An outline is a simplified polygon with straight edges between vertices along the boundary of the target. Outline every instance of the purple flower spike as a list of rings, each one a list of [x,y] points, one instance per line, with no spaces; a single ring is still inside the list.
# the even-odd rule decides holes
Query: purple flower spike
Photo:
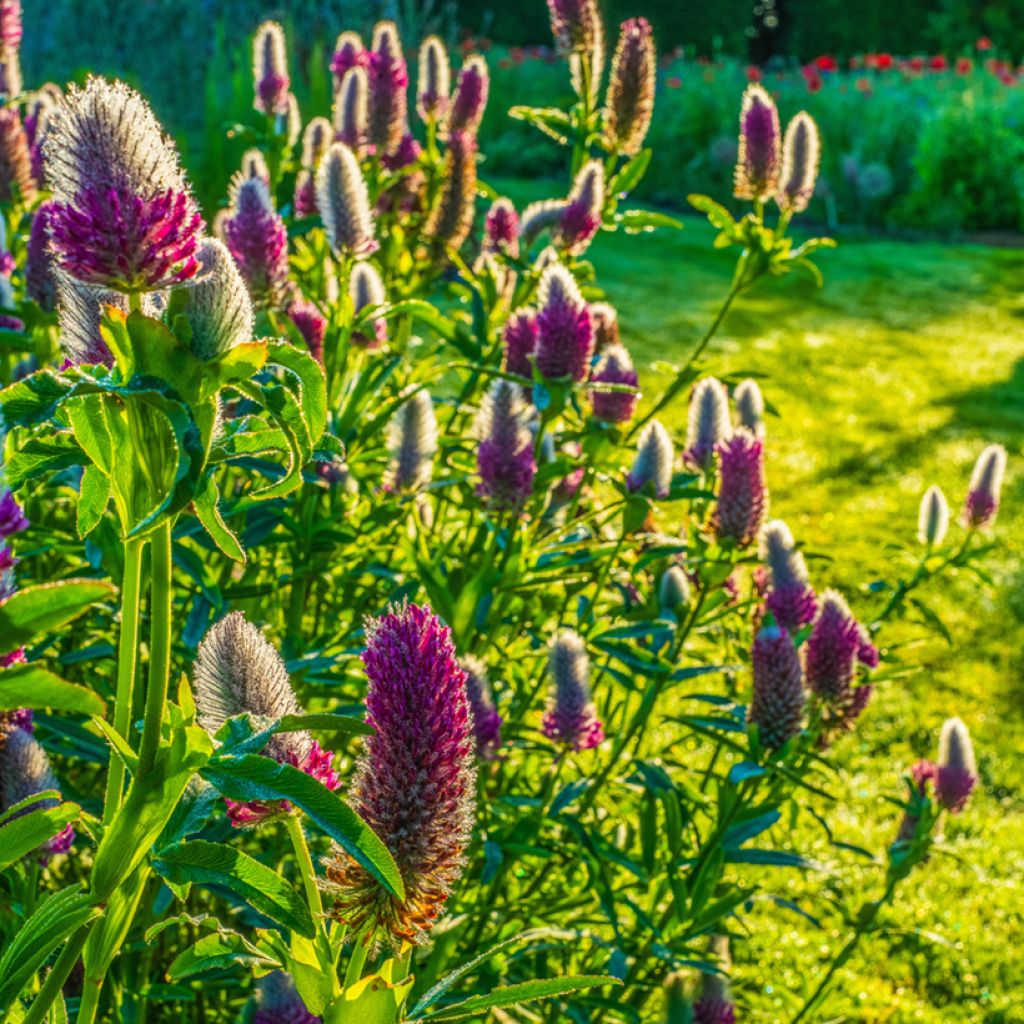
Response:
[[[8,203],[17,200],[28,204],[34,198],[36,191],[36,181],[32,171],[32,159],[29,141],[17,109],[10,106],[0,108],[0,202]]]
[[[589,310],[571,273],[561,264],[555,263],[548,266],[541,279],[539,290],[538,336],[536,354],[537,368],[546,379],[569,378],[574,381],[583,381],[588,375],[594,343],[594,332]]]
[[[488,254],[501,253],[516,259],[519,255],[519,220],[514,204],[507,198],[496,199],[487,214],[484,226],[483,253]]]
[[[22,6],[20,0],[0,0],[0,49],[6,52],[15,52],[19,50],[22,38]]]
[[[331,70],[334,77],[335,92],[339,89],[342,81],[347,71],[356,66],[368,68],[371,60],[370,53],[366,49],[360,36],[356,33],[349,31],[345,31],[338,36],[335,45],[335,50],[331,62]]]
[[[53,260],[49,245],[49,225],[53,210],[53,204],[48,201],[41,204],[34,213],[27,247],[26,268],[26,294],[45,311],[53,311],[56,304],[56,283],[53,271]]]
[[[477,177],[476,165],[477,157],[477,146],[475,136],[468,132],[451,133],[445,162],[444,185],[440,199],[432,213],[425,228],[426,234],[444,246],[457,250],[466,239],[472,227],[475,208]]]
[[[940,735],[939,752],[934,779],[936,795],[940,803],[952,813],[960,813],[979,779],[971,739],[966,726],[959,718],[950,718],[944,724]]]
[[[428,608],[408,604],[366,624],[367,648],[363,658],[369,683],[366,701],[368,722],[373,728],[358,767],[352,793],[352,805],[393,854],[407,891],[404,903],[388,894],[370,874],[337,846],[327,866],[327,878],[335,900],[330,914],[348,925],[352,935],[365,934],[367,943],[386,937],[396,949],[403,942],[424,943],[463,868],[475,810],[474,726],[466,688],[466,674],[459,665],[450,631]]]
[[[351,149],[342,143],[334,143],[322,159],[316,178],[317,203],[329,243],[336,254],[351,256],[356,259],[364,259],[380,247],[374,236],[375,226],[369,203],[367,187],[357,160]]]
[[[642,492],[649,484],[656,498],[666,498],[670,492],[673,468],[674,452],[672,441],[667,431],[659,421],[653,419],[644,429],[639,438],[633,465],[626,479],[627,490],[631,493]]]
[[[603,35],[600,14],[596,0],[548,0],[548,5],[553,36],[560,52],[564,54],[581,51],[588,52],[593,51],[597,42]]]
[[[762,558],[769,566],[770,587],[766,600],[767,609],[781,626],[793,633],[814,619],[818,606],[817,597],[810,583],[805,561],[801,552],[797,549],[792,535],[785,523],[780,520],[774,520],[765,527],[762,536]]]
[[[773,195],[779,183],[781,163],[781,144],[778,112],[773,99],[761,85],[752,82],[744,93],[740,119],[739,151],[734,180],[734,194],[737,198],[762,201]]]
[[[733,1003],[727,998],[710,995],[701,995],[693,1005],[693,1018],[694,1024],[735,1024],[736,1018],[736,1009]]]
[[[638,387],[639,379],[628,351],[622,344],[607,347],[591,374],[591,383],[624,385],[634,388]],[[633,417],[639,397],[639,392],[615,392],[595,390],[590,393],[594,417],[608,423],[625,424]]]
[[[761,628],[755,638],[752,650],[753,680],[753,694],[748,717],[749,721],[757,725],[761,742],[766,747],[773,750],[782,746],[801,729],[805,697],[799,656],[789,632],[777,625],[766,625]]]
[[[497,751],[501,745],[501,732],[502,717],[496,708],[486,665],[478,658],[467,656],[461,660],[461,665],[466,674],[467,694],[473,717],[473,726],[477,747],[477,755],[483,760],[493,760],[498,756]]]
[[[256,1008],[252,1018],[252,1024],[318,1024],[322,1020],[308,1011],[297,992],[292,978],[286,972],[274,971],[257,981],[255,1002]]]
[[[322,365],[324,360],[324,339],[326,334],[327,322],[316,305],[311,301],[303,299],[298,299],[291,302],[287,309],[288,315],[293,322],[306,343],[311,355]]]
[[[277,22],[267,21],[258,28],[254,39],[253,50],[254,55],[255,109],[265,114],[272,115],[287,113],[289,100],[290,80],[288,73],[286,43],[283,30]]]
[[[447,51],[442,41],[435,34],[425,38],[420,47],[418,61],[417,111],[424,122],[436,121],[447,112],[449,99],[451,72]]]
[[[533,310],[525,309],[512,314],[505,326],[503,334],[504,346],[504,369],[509,373],[532,379],[532,368],[530,357],[535,353],[538,334],[537,316]]]
[[[552,238],[557,246],[572,255],[581,255],[588,247],[600,227],[604,202],[604,171],[602,162],[593,160],[583,166],[575,178],[571,192],[552,231]]]
[[[589,659],[583,639],[573,630],[563,629],[553,638],[549,648],[549,674],[551,681],[551,691],[542,722],[542,731],[547,738],[578,751],[595,747],[604,741],[604,728],[597,714],[591,695],[589,679]]]
[[[1002,484],[1006,463],[1006,450],[1000,445],[990,445],[979,456],[974,468],[962,517],[964,525],[969,528],[984,528],[992,525],[995,521],[998,510]]]
[[[820,138],[816,122],[805,112],[800,112],[788,123],[783,144],[782,166],[777,201],[781,209],[795,213],[806,209],[815,191],[820,160]]]
[[[533,436],[528,425],[530,411],[522,397],[520,388],[510,381],[499,379],[494,382],[481,407],[476,426],[479,443],[477,454],[477,472],[480,479],[476,493],[497,508],[515,508],[529,498],[537,468],[533,445]]]
[[[730,541],[739,546],[747,546],[755,540],[760,532],[768,504],[768,493],[765,479],[763,442],[744,428],[739,428],[729,440],[719,442],[715,448],[720,460],[720,489],[713,517],[714,528],[719,541]]]
[[[485,111],[489,92],[489,74],[486,62],[481,55],[471,55],[465,62],[460,70],[455,91],[451,101],[446,128],[449,137],[459,132],[465,132],[475,136],[478,130]]]
[[[241,612],[233,612],[212,626],[199,647],[193,671],[193,686],[200,724],[213,736],[230,717],[249,715],[257,727],[262,727],[285,716],[302,714],[283,661],[259,629],[250,624]],[[322,782],[330,790],[341,785],[332,768],[332,755],[322,750],[306,731],[274,734],[260,753],[283,764],[289,764]],[[243,803],[227,800],[229,819],[238,827],[257,824],[272,815],[287,812],[290,808],[286,801],[276,802],[252,801]]]
[[[426,486],[431,482],[433,473],[433,460],[438,448],[436,419],[431,396],[424,390],[420,390],[410,397],[396,412],[389,423],[387,436],[390,459],[384,479],[384,489],[389,492],[415,491]]]
[[[367,136],[369,125],[369,106],[370,88],[368,75],[364,68],[357,66],[347,71],[336,94],[333,128],[336,141],[344,143],[357,155],[362,155],[366,152]]]
[[[604,113],[605,139],[608,146],[630,156],[639,153],[649,129],[653,114],[657,69],[657,57],[651,25],[644,17],[630,19],[623,23],[613,60]]]
[[[407,102],[408,72],[397,27],[393,22],[386,21],[376,24],[368,69],[369,81],[369,116],[368,139],[380,156],[396,150],[407,130]]]
[[[728,395],[724,387],[717,379],[710,377],[699,380],[693,389],[689,409],[687,441],[683,456],[684,463],[695,470],[706,472],[712,468],[716,446],[727,439],[730,434]]]
[[[238,184],[233,198],[232,213],[223,222],[224,239],[256,306],[274,306],[280,298],[287,283],[288,268],[287,233],[283,220],[276,212],[266,184],[258,177],[244,179]]]
[[[0,489],[0,542],[13,535],[29,528],[30,524],[19,504],[9,489]]]

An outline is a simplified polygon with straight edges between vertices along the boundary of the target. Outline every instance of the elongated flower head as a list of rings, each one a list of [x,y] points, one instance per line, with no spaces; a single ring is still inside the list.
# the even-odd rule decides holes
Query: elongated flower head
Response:
[[[466,674],[459,665],[450,631],[428,608],[408,604],[366,624],[367,648],[363,658],[369,683],[366,701],[368,723],[374,728],[358,766],[351,803],[392,853],[406,888],[405,903],[389,895],[370,874],[338,847],[327,867],[327,878],[335,900],[330,914],[348,925],[353,935],[368,927],[374,938],[388,938],[392,945],[424,942],[463,869],[475,811],[474,727],[466,689]]]
[[[723,997],[702,993],[694,1003],[692,1008],[693,1018],[693,1024],[736,1024],[736,1007],[728,997]],[[702,977],[709,977],[709,975],[702,975]]]
[[[941,545],[946,536],[949,523],[949,509],[947,500],[942,490],[936,485],[931,485],[924,494],[920,503],[918,525],[918,540],[929,548]]]
[[[128,304],[124,295],[84,284],[58,269],[55,273],[55,289],[61,350],[72,365],[85,365],[100,364],[108,366],[113,366],[113,358],[100,333],[102,305],[112,305],[127,312]]]
[[[629,492],[634,493],[644,490],[649,485],[657,498],[666,498],[670,490],[673,470],[674,452],[672,441],[667,431],[659,421],[653,419],[643,430],[638,441],[636,455],[631,469],[626,479],[626,485]]]
[[[6,106],[0,109],[0,202],[7,203],[14,201],[31,202],[36,193],[36,182],[32,172],[32,162],[29,141],[22,124],[20,115],[15,107]]]
[[[427,235],[443,246],[458,249],[466,239],[472,227],[475,208],[477,180],[477,149],[475,137],[467,132],[454,132],[449,138],[445,164],[444,184],[440,198],[427,223],[425,230]]]
[[[17,51],[7,50],[0,50],[0,95],[10,99],[21,93],[23,89],[23,82],[19,55]]]
[[[573,255],[580,255],[585,251],[600,228],[605,196],[604,169],[601,161],[593,160],[583,166],[578,173],[567,201],[563,207],[552,232],[552,238],[556,245]]]
[[[1003,446],[994,444],[987,447],[978,458],[974,468],[962,516],[964,525],[970,528],[982,528],[992,525],[995,521],[999,505],[1000,495],[1006,464],[1006,452]]]
[[[260,178],[270,190],[270,174],[266,159],[261,150],[254,147],[243,152],[240,168],[233,181],[231,194],[233,198],[240,183],[251,178]]]
[[[502,253],[514,258],[519,256],[519,219],[514,205],[509,199],[502,197],[494,201],[486,217],[484,227],[483,252],[488,253]]]
[[[302,154],[301,163],[303,168],[315,172],[333,141],[333,128],[330,122],[324,117],[314,117],[305,127],[302,137]]]
[[[370,92],[370,107],[368,133],[369,141],[381,155],[393,152],[398,146],[407,129],[407,100],[408,72],[397,27],[392,21],[382,21],[375,25],[368,69]]]
[[[298,993],[291,977],[284,972],[275,970],[258,980],[255,987],[255,1010],[252,1017],[252,1024],[320,1024],[321,1019],[308,1011]]]
[[[390,455],[390,463],[385,478],[385,488],[390,491],[406,491],[419,489],[430,483],[433,473],[433,459],[437,449],[437,429],[433,403],[429,394],[421,389],[405,402],[393,416],[388,428],[388,444]]]
[[[193,332],[188,346],[199,359],[208,360],[223,354],[235,346],[252,341],[254,331],[254,315],[248,291],[235,261],[225,245],[217,239],[207,238],[201,245],[198,254],[201,270],[183,289],[183,312]]]
[[[0,0],[0,49],[7,53],[19,51],[23,33],[22,20],[22,6],[20,0]]]
[[[193,668],[193,686],[199,722],[212,736],[230,717],[249,715],[258,729],[287,715],[301,715],[303,711],[292,688],[287,670],[280,656],[260,630],[247,621],[243,613],[234,611],[213,625],[200,644]],[[261,753],[279,762],[289,764],[320,780],[328,788],[335,789],[340,784],[331,766],[332,757],[305,731],[273,734]],[[228,800],[229,816],[236,825],[253,824],[285,807],[258,801],[239,804]]]
[[[786,524],[780,520],[773,520],[766,525],[762,533],[761,555],[769,570],[770,586],[765,605],[781,626],[794,633],[804,625],[812,621],[817,610],[817,598],[810,584],[805,559],[797,548],[791,532]]]
[[[591,383],[623,385],[638,388],[639,379],[628,350],[620,343],[605,349],[591,374]],[[639,397],[639,391],[604,392],[596,390],[589,393],[595,418],[608,423],[626,423],[633,417]]]
[[[255,303],[260,306],[273,305],[279,300],[287,283],[288,267],[287,230],[281,217],[277,214],[266,183],[260,177],[251,177],[240,181],[235,191],[232,213],[223,221],[224,240]]]
[[[542,276],[539,288],[538,336],[536,354],[538,369],[545,378],[552,379],[568,377],[575,381],[585,380],[589,372],[594,343],[594,332],[589,310],[571,273],[560,263],[548,265]]]
[[[940,733],[939,752],[934,782],[937,797],[942,805],[954,813],[961,811],[978,781],[978,774],[971,739],[967,728],[960,718],[953,717],[945,722]]]
[[[420,47],[418,61],[417,110],[423,121],[436,121],[444,116],[448,106],[451,78],[451,69],[447,51],[442,41],[435,34],[425,38]]]
[[[762,627],[756,635],[752,649],[753,693],[748,720],[757,725],[762,744],[769,749],[777,749],[800,731],[805,700],[800,659],[789,632],[781,626],[770,624]]]
[[[565,200],[560,199],[535,201],[525,207],[520,223],[520,233],[524,246],[528,248],[539,235],[546,231],[553,232],[557,225],[567,205]],[[551,250],[557,261],[557,254],[553,248]]]
[[[506,379],[496,379],[484,399],[477,419],[476,428],[479,445],[477,452],[478,494],[494,506],[505,508],[516,507],[529,498],[537,466],[534,453],[533,436],[529,427],[530,409],[523,400],[521,388]]]
[[[0,544],[10,536],[28,529],[30,524],[18,502],[11,491],[3,485],[2,478],[0,478]]]
[[[469,705],[472,713],[474,734],[476,741],[477,756],[484,760],[492,760],[497,756],[496,752],[501,746],[501,731],[502,717],[496,707],[486,665],[478,657],[466,656],[461,661],[461,666],[466,674],[466,686]]]
[[[287,62],[287,51],[284,31],[276,21],[266,21],[257,28],[253,44],[255,93],[254,106],[256,110],[269,115],[284,113],[287,109],[290,84]]]
[[[562,629],[554,636],[549,647],[548,669],[551,686],[546,710],[542,722],[542,731],[547,738],[578,751],[595,747],[604,741],[604,730],[591,697],[589,677],[589,659],[583,639],[571,629]]]
[[[60,788],[46,752],[30,732],[16,725],[11,721],[0,734],[0,812],[7,811],[13,806],[40,793]],[[73,842],[74,832],[70,825],[43,845],[36,855],[44,865],[51,855],[66,852]],[[59,802],[51,797],[33,804],[27,809],[17,813],[18,818],[32,809],[56,807]]]
[[[715,448],[719,458],[720,488],[713,516],[713,524],[718,541],[730,541],[739,546],[747,546],[759,536],[768,505],[768,492],[765,478],[763,442],[744,428],[739,428],[729,439],[719,442]]]
[[[674,611],[688,605],[690,601],[691,590],[688,578],[682,568],[677,565],[671,565],[663,574],[659,583],[659,600],[662,610]]]
[[[380,308],[386,304],[386,293],[384,284],[377,269],[370,262],[361,262],[353,268],[349,281],[349,293],[352,300],[355,315],[370,307]],[[373,320],[369,330],[363,329],[353,333],[352,341],[368,348],[375,348],[385,343],[387,339],[387,321],[379,316]]]
[[[300,298],[292,301],[288,306],[287,311],[288,315],[300,333],[314,359],[322,365],[324,361],[324,343],[327,327],[327,321],[314,302]]]
[[[344,31],[337,38],[331,62],[331,71],[334,76],[335,90],[339,88],[347,71],[355,66],[368,67],[370,63],[370,53],[365,47],[361,38],[357,33],[350,31]]]
[[[45,311],[52,311],[56,304],[56,285],[53,260],[49,245],[49,225],[53,210],[53,204],[48,200],[38,207],[33,215],[27,250],[25,274],[26,294]]]
[[[45,175],[55,200],[50,241],[63,269],[84,282],[125,292],[155,291],[188,279],[198,271],[196,250],[203,225],[170,141],[166,139],[146,102],[128,86],[93,77],[82,90],[73,86],[53,115],[44,145]]]
[[[530,357],[535,353],[538,333],[537,317],[535,311],[528,309],[521,309],[512,314],[507,322],[503,332],[504,350],[504,368],[507,372],[532,379],[532,369]]]
[[[740,117],[739,150],[734,179],[734,194],[737,198],[751,200],[765,200],[774,194],[779,183],[781,160],[781,144],[778,112],[773,99],[761,85],[751,82],[744,94]]]
[[[600,12],[596,0],[547,0],[551,22],[552,34],[560,53],[581,52],[592,53],[603,33]]]
[[[620,337],[617,312],[613,306],[606,302],[590,303],[590,311],[595,333],[595,353],[599,354],[620,343]]]
[[[360,66],[355,66],[346,72],[336,96],[334,111],[334,131],[336,140],[345,144],[357,154],[362,153],[366,145],[369,122],[369,78],[366,70]]]
[[[482,56],[474,54],[468,57],[460,70],[455,90],[451,100],[446,127],[449,138],[456,133],[464,132],[476,136],[486,108],[489,91],[489,74],[486,62]]]
[[[782,163],[777,202],[782,209],[796,213],[806,209],[813,195],[817,181],[820,158],[820,138],[816,122],[805,112],[800,112],[789,122],[785,133],[782,152]]]
[[[44,187],[43,154],[42,144],[48,132],[52,116],[62,98],[62,93],[55,85],[52,89],[45,87],[33,94],[26,107],[24,127],[30,150],[31,173],[37,187]]]
[[[753,379],[747,379],[737,385],[733,397],[738,416],[739,425],[749,431],[757,438],[763,438],[765,433],[764,418],[764,400],[758,384]]]
[[[605,144],[631,157],[639,152],[649,129],[653,114],[657,72],[655,42],[650,24],[645,18],[637,17],[625,21],[622,25],[612,64],[604,111]]]
[[[716,378],[709,377],[699,380],[693,390],[689,408],[687,441],[683,456],[684,461],[688,466],[701,471],[708,471],[713,463],[716,446],[728,439],[731,431],[727,390]]]
[[[357,259],[364,259],[379,247],[374,235],[375,228],[365,181],[356,158],[351,149],[342,143],[334,143],[321,162],[317,175],[317,202],[329,243],[336,253],[350,255]]]

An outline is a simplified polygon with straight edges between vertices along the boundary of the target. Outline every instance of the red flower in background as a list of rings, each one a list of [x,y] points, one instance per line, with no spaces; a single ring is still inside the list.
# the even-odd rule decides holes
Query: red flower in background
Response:
[[[821,90],[823,83],[823,79],[817,68],[813,64],[804,66],[802,71],[808,91],[812,93],[816,93]]]
[[[682,85],[682,79],[678,76],[669,76],[666,80],[666,86],[671,89],[679,89]]]
[[[749,82],[761,82],[763,77],[761,70],[757,67],[753,65],[749,65],[746,69],[746,77]]]
[[[931,70],[940,72],[948,70],[949,65],[947,59],[944,55],[936,55],[929,58],[928,65]]]
[[[894,60],[891,54],[885,53],[881,53],[876,55],[875,59],[877,68],[880,70],[890,70],[894,65]]]
[[[916,56],[911,58],[908,64],[911,71],[915,73],[919,73],[924,70],[925,62],[923,56]]]
[[[854,56],[849,58],[848,63],[849,70],[859,70],[865,63],[866,58],[859,55]]]
[[[976,48],[980,51],[988,51],[994,48],[992,40],[988,37],[982,36],[976,42]]]
[[[965,57],[959,57],[955,64],[955,72],[960,75],[965,75],[969,74],[973,71],[974,65],[973,61],[969,58]]]
[[[825,72],[833,72],[837,70],[838,66],[834,57],[830,55],[821,55],[814,59],[813,65],[820,71]]]
[[[872,84],[869,78],[863,77],[858,77],[855,82],[855,87],[858,91],[870,96],[872,90]]]

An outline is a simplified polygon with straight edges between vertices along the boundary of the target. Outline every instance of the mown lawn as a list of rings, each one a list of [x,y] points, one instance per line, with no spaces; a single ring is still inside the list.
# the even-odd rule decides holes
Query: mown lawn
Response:
[[[883,854],[901,813],[883,797],[900,792],[900,770],[932,751],[941,720],[958,713],[974,735],[982,779],[981,791],[965,813],[949,821],[943,850],[904,885],[894,910],[884,918],[889,932],[866,943],[851,963],[821,1021],[1024,1023],[1024,960],[1019,949],[1024,920],[1024,572],[1022,568],[1024,480],[1024,251],[859,238],[820,255],[824,289],[797,275],[762,282],[735,304],[705,360],[708,374],[761,373],[766,398],[780,416],[769,421],[768,469],[773,514],[787,520],[798,538],[833,561],[811,563],[816,583],[843,588],[860,617],[869,619],[880,601],[866,590],[872,581],[907,572],[898,544],[914,544],[919,497],[930,483],[940,484],[957,512],[976,456],[987,442],[998,441],[1009,449],[1009,465],[997,535],[1002,545],[989,562],[992,586],[966,576],[936,585],[924,596],[948,627],[953,643],[928,638],[920,624],[901,625],[883,635],[886,644],[918,644],[900,653],[923,668],[917,675],[881,687],[857,731],[836,752],[845,774],[832,785],[839,802],[822,810],[835,840]],[[641,368],[641,385],[652,396],[666,379],[657,362],[681,360],[707,327],[729,285],[733,256],[711,250],[712,230],[689,217],[684,230],[636,237],[602,235],[591,251],[600,282],[619,311],[623,337]],[[828,900],[837,895],[856,903],[879,894],[882,869],[832,844],[809,815],[797,822],[792,845],[820,862],[823,871],[805,879],[779,870],[776,892],[804,909],[820,926],[766,900],[753,907],[751,931],[735,938],[736,954],[756,981],[737,992],[747,1021],[787,1021],[793,1010],[788,994],[812,986],[826,950],[840,946],[847,931]],[[494,181],[518,199],[537,196],[536,187]],[[686,431],[683,405],[664,418],[680,432]]]

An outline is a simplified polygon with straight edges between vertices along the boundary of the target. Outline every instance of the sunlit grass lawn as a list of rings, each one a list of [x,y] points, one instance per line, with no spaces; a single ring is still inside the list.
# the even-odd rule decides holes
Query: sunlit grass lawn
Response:
[[[818,259],[827,281],[820,291],[802,274],[764,281],[737,302],[705,359],[707,373],[763,373],[762,390],[780,416],[769,420],[768,470],[773,514],[786,519],[799,539],[835,561],[811,563],[816,583],[843,588],[862,619],[878,611],[878,600],[865,589],[874,580],[907,572],[896,543],[914,544],[919,497],[931,482],[941,485],[957,513],[974,459],[987,442],[1003,442],[1010,458],[991,586],[965,576],[924,594],[952,634],[952,645],[932,639],[906,653],[923,671],[880,688],[858,730],[836,751],[847,780],[835,782],[839,803],[822,809],[835,839],[883,854],[900,814],[882,798],[899,792],[901,769],[932,752],[942,719],[958,713],[974,734],[982,778],[981,792],[964,814],[948,822],[944,850],[904,885],[894,911],[884,918],[889,932],[862,945],[822,1020],[870,1022],[1024,1022],[1024,710],[1024,574],[1020,561],[1024,540],[1024,335],[1024,251],[853,238]],[[712,230],[689,217],[684,230],[636,237],[603,235],[590,251],[600,282],[619,311],[623,339],[633,353],[648,397],[665,381],[651,364],[681,360],[710,323],[729,285],[733,255],[711,250]],[[829,905],[812,894],[844,892],[852,902],[879,895],[882,869],[833,845],[809,815],[799,820],[791,845],[821,862],[824,873],[805,879],[777,870],[777,893],[800,904],[822,927],[765,901],[755,906],[751,934],[735,939],[739,959],[760,963],[756,985],[740,990],[744,1021],[787,1021],[793,1010],[786,994],[813,985],[823,953],[842,944],[846,929]],[[912,642],[926,633],[918,624],[887,631],[885,642]],[[683,404],[663,418],[680,432],[686,430]],[[535,189],[502,182],[515,198],[536,197]],[[787,846],[791,840],[780,823],[774,845]]]

